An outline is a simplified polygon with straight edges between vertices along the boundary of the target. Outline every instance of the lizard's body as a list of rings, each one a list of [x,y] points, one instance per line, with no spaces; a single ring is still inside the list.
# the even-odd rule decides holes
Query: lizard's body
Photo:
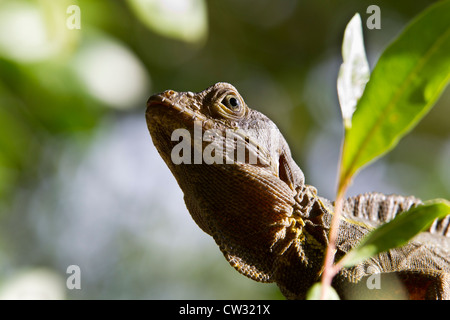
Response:
[[[286,298],[304,298],[308,288],[320,279],[325,251],[328,241],[328,233],[334,208],[331,202],[318,196],[314,188],[305,184],[303,173],[292,158],[288,145],[274,123],[264,115],[247,107],[242,98],[234,87],[225,83],[219,83],[199,93],[167,91],[149,98],[146,118],[152,139],[160,154],[174,175],[183,192],[186,205],[193,218],[202,229],[213,237],[230,264],[243,274],[257,281],[277,283]],[[344,269],[334,278],[333,285],[342,298],[354,298],[369,294],[371,298],[413,298],[450,299],[450,216],[447,216],[404,246],[378,255],[352,268]],[[376,193],[357,196],[346,200],[338,234],[336,258],[340,258],[360,241],[370,230],[421,201],[413,197],[389,196]],[[185,129],[194,137],[195,124],[201,124],[201,132],[215,130],[214,137],[200,143],[192,142],[193,153],[215,147],[214,159],[224,159],[208,164],[204,162],[200,164],[188,163],[175,164],[171,158],[173,149],[180,141],[171,139],[174,129]],[[217,154],[220,146],[236,146],[239,140],[245,147],[247,155],[243,158],[234,159],[229,153]],[[369,281],[378,281],[375,291],[368,288]],[[386,285],[396,281],[403,285],[388,289]],[[249,161],[251,155],[257,156],[257,163]]]

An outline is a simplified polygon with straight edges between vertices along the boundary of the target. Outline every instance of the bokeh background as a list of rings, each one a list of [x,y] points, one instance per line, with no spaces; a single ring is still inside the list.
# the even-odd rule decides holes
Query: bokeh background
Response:
[[[364,27],[365,44],[371,69],[383,50],[410,20],[434,1],[228,0],[79,0],[0,0],[0,298],[123,299],[283,299],[275,285],[256,283],[242,276],[229,266],[212,239],[201,231],[191,219],[184,205],[181,191],[152,144],[144,119],[146,100],[152,94],[166,89],[199,91],[218,81],[231,82],[236,86],[248,104],[271,117],[284,133],[309,184],[315,185],[323,196],[334,198],[342,126],[336,90],[336,79],[341,61],[340,48],[345,25],[359,11],[364,25],[369,15],[365,10],[373,3],[381,8],[381,30],[370,30]],[[354,181],[350,194],[371,191],[415,195],[424,199],[440,197],[450,199],[450,93],[448,89],[426,118],[389,154],[362,171]],[[81,270],[81,289],[66,288],[67,267],[76,264]],[[70,27],[76,25],[71,5],[80,8],[80,29]]]

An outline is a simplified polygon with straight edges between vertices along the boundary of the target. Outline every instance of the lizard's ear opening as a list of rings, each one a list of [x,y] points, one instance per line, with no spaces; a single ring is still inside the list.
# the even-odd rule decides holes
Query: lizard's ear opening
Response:
[[[299,186],[304,185],[304,176],[302,171],[294,161],[291,156],[289,151],[284,150],[281,154],[279,160],[279,178],[287,184],[291,190],[295,190]]]

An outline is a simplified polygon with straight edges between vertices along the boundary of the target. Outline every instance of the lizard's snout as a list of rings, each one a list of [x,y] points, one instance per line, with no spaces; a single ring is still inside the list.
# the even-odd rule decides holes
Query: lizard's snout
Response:
[[[167,106],[172,104],[172,100],[176,93],[174,90],[167,90],[161,93],[157,94],[156,94],[150,97],[147,102],[147,107],[150,107],[156,105],[165,105]]]

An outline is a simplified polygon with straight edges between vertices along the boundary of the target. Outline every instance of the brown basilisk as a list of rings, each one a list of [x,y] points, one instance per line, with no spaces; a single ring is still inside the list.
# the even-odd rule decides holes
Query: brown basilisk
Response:
[[[305,183],[304,174],[292,158],[288,144],[274,123],[265,115],[248,107],[236,89],[228,83],[218,83],[199,93],[168,91],[149,97],[146,115],[147,124],[154,144],[181,187],[188,210],[199,227],[214,238],[228,262],[241,273],[257,281],[275,282],[288,299],[302,299],[311,285],[320,279],[334,204],[318,195],[315,188]],[[450,299],[450,216],[433,223],[428,232],[422,232],[406,245],[380,254],[354,267],[342,269],[333,280],[333,286],[343,299],[362,298]],[[350,198],[345,201],[337,240],[336,259],[341,257],[358,243],[369,231],[413,206],[420,205],[420,200],[413,197],[369,193]]]

